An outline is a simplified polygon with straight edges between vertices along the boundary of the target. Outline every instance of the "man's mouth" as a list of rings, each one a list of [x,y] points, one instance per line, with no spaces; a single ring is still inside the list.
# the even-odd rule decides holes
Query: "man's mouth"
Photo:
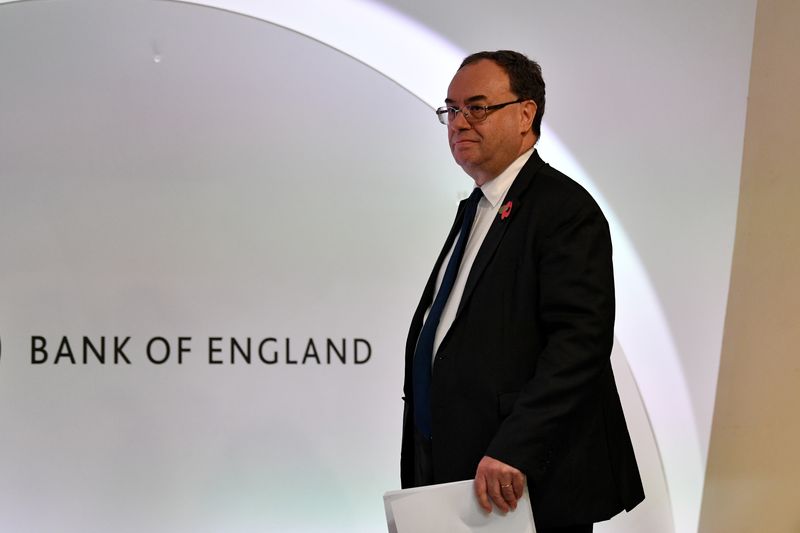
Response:
[[[453,146],[454,146],[462,145],[479,142],[478,141],[471,139],[458,139],[453,142]]]

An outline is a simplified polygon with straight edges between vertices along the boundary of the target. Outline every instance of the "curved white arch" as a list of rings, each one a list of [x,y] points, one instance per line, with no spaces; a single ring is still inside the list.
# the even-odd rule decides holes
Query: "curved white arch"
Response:
[[[591,179],[545,124],[542,146],[559,161],[560,169],[580,182],[591,192],[604,211],[612,228],[615,247],[614,261],[618,298],[617,338],[623,347],[643,398],[661,456],[671,502],[675,529],[682,532],[697,531],[704,476],[704,461],[687,385],[676,349],[658,298],[643,265],[622,225]],[[466,53],[420,23],[383,5],[363,0],[307,0],[292,2],[276,0],[177,0],[231,11],[261,19],[308,36],[351,56],[390,78],[433,108],[440,106],[443,91]]]
[[[615,247],[614,261],[618,298],[617,338],[622,345],[644,401],[659,450],[670,495],[674,523],[677,532],[697,531],[705,468],[702,450],[687,385],[676,349],[658,298],[644,267],[620,221],[586,172],[575,160],[553,132],[545,125],[540,145],[557,161],[560,169],[583,184],[601,205],[611,225]],[[369,66],[394,81],[434,109],[442,100],[442,92],[466,53],[420,23],[385,6],[364,0],[208,0],[161,0],[187,3],[215,8],[255,18],[290,29],[338,50]],[[33,0],[0,0],[1,4]]]

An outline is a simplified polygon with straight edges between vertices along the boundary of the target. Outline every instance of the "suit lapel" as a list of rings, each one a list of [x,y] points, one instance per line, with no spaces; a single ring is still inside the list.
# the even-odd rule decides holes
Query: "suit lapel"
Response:
[[[493,257],[508,228],[515,220],[514,212],[523,208],[524,194],[540,168],[544,163],[539,156],[537,151],[534,152],[515,178],[501,205],[505,205],[510,201],[513,207],[507,218],[504,219],[497,213],[483,242],[474,261],[467,279],[462,297],[459,303],[456,320],[469,300],[483,273]]]

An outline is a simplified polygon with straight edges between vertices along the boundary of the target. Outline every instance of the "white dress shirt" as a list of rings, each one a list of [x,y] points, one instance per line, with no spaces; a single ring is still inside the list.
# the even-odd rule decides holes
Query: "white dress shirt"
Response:
[[[440,344],[453,322],[463,294],[468,275],[479,250],[500,208],[511,185],[521,169],[533,153],[533,147],[516,159],[497,177],[483,184],[481,188],[483,195],[479,202],[476,215],[458,272],[452,289],[444,308],[435,334],[432,354],[434,360]],[[447,256],[442,263],[437,276],[434,298],[441,285],[445,268],[448,263],[457,239],[455,239]],[[430,309],[426,310],[425,320]]]

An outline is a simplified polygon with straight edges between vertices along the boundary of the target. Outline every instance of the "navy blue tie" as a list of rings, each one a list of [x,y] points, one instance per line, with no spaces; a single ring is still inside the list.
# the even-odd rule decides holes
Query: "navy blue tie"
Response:
[[[413,370],[414,416],[417,429],[424,437],[431,438],[432,434],[430,395],[434,338],[444,308],[454,284],[464,252],[482,193],[480,188],[476,187],[466,202],[461,228],[450,258],[448,262],[439,288],[419,336],[414,355]]]

